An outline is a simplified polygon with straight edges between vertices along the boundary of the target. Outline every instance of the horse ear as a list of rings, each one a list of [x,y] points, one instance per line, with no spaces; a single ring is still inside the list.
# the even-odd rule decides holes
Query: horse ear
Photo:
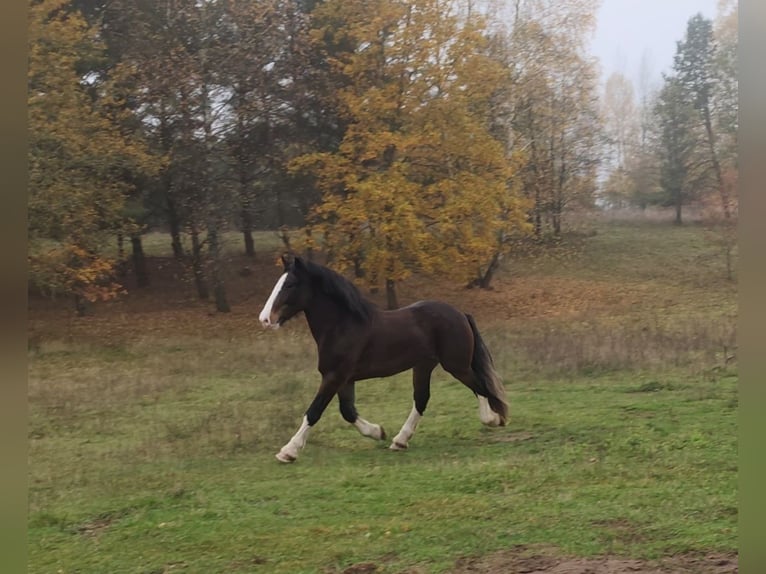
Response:
[[[306,269],[305,263],[301,257],[297,256],[298,257],[295,257],[293,261],[294,269],[298,270],[299,271],[305,271]]]
[[[289,269],[293,261],[292,260],[291,256],[287,255],[282,255],[281,258],[284,269],[286,273]]]

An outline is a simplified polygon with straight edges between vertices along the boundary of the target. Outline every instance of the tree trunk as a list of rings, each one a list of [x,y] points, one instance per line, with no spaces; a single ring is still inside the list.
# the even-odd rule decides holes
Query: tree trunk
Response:
[[[353,261],[354,267],[354,273],[355,277],[359,279],[364,277],[364,270],[362,266],[362,260],[361,256],[356,256]]]
[[[149,277],[146,264],[146,260],[142,244],[142,239],[140,234],[131,234],[132,254],[134,270],[136,277],[137,287],[142,288],[149,286]]]
[[[167,213],[171,236],[171,244],[174,257],[179,260],[183,259],[183,249],[180,236],[181,234],[181,228],[180,219],[176,210],[174,202],[168,197],[166,204]]]
[[[125,277],[127,271],[126,268],[125,254],[124,241],[124,236],[121,230],[120,232],[117,233],[117,247],[118,251],[117,262],[115,266],[116,275],[121,279]]]
[[[192,265],[195,284],[199,298],[205,300],[209,299],[209,292],[204,274],[201,250],[203,249],[199,238],[199,234],[196,226],[192,226],[191,230],[192,246]]]
[[[289,234],[286,226],[280,226],[280,236],[287,253],[293,254]]]
[[[74,301],[76,313],[78,317],[83,317],[87,315],[89,308],[88,301],[84,297],[79,294],[74,294]]]
[[[541,220],[541,200],[540,195],[539,184],[536,184],[535,196],[534,211],[534,233],[535,237],[539,239],[541,235],[541,227],[542,229]]]
[[[252,232],[252,217],[248,206],[244,206],[242,210],[242,230],[244,238],[245,248],[245,254],[250,257],[255,257],[254,242]]]
[[[396,309],[399,307],[397,298],[396,289],[396,284],[395,280],[387,279],[386,282],[387,308],[390,310]]]
[[[479,280],[478,286],[483,289],[491,289],[491,283],[495,273],[499,267],[500,259],[500,254],[496,252],[486,270]]]
[[[709,150],[714,171],[719,189],[724,217],[728,220],[730,216],[729,200],[728,193],[724,184],[722,172],[721,168],[715,148],[715,144],[709,107],[706,107],[704,111],[704,120]]]
[[[208,245],[211,261],[211,277],[216,308],[217,312],[230,312],[230,307],[227,300],[225,287],[220,266],[220,251],[218,231],[216,225],[210,225],[208,231]]]
[[[675,217],[674,224],[677,225],[682,225],[682,202],[678,199],[675,206]]]

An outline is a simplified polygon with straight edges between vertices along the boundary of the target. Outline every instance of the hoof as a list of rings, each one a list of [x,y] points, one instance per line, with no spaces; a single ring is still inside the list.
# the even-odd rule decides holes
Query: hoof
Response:
[[[408,449],[408,445],[404,444],[395,441],[390,445],[389,449],[394,450],[404,450]]]
[[[294,456],[284,453],[280,451],[280,452],[275,455],[277,459],[278,460],[283,463],[290,463],[295,462],[296,458]]]
[[[379,440],[385,440],[387,437],[386,433],[383,427],[381,425],[380,427],[380,435]]]
[[[493,414],[492,418],[488,417],[481,420],[482,424],[489,427],[496,427],[505,426],[505,423],[500,416],[495,413],[491,413]]]

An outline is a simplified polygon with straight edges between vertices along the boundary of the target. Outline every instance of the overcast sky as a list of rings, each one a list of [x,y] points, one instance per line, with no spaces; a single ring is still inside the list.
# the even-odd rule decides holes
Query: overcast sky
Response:
[[[591,43],[591,51],[600,61],[603,83],[613,71],[621,72],[634,82],[634,87],[638,90],[642,55],[646,54],[651,81],[658,87],[661,82],[661,73],[670,70],[676,49],[676,42],[683,39],[689,18],[698,13],[710,19],[715,19],[717,0],[602,0],[602,5],[598,13],[597,31]]]

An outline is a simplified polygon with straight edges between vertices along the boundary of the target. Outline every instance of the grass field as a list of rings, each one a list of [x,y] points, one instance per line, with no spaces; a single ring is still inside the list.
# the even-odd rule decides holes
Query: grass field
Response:
[[[493,291],[481,292],[415,278],[400,287],[402,304],[430,296],[445,299],[474,314],[505,381],[511,405],[510,426],[490,430],[479,423],[475,398],[461,385],[437,369],[429,408],[406,452],[391,452],[344,423],[332,402],[296,464],[280,465],[273,456],[295,431],[316,387],[315,348],[301,317],[275,333],[261,331],[256,317],[279,271],[274,265],[274,234],[261,234],[259,259],[253,264],[230,250],[231,315],[213,315],[210,304],[196,301],[185,270],[166,259],[161,235],[149,237],[147,252],[154,256],[150,289],[95,308],[93,316],[77,319],[65,303],[29,299],[29,573],[301,572],[533,572],[736,572],[737,532],[737,452],[736,285],[723,280],[723,267],[698,226],[675,227],[666,222],[589,220],[576,244],[544,256],[508,259]],[[411,407],[410,375],[360,383],[356,392],[360,415],[396,433]],[[254,271],[248,278],[236,273],[245,264]]]

